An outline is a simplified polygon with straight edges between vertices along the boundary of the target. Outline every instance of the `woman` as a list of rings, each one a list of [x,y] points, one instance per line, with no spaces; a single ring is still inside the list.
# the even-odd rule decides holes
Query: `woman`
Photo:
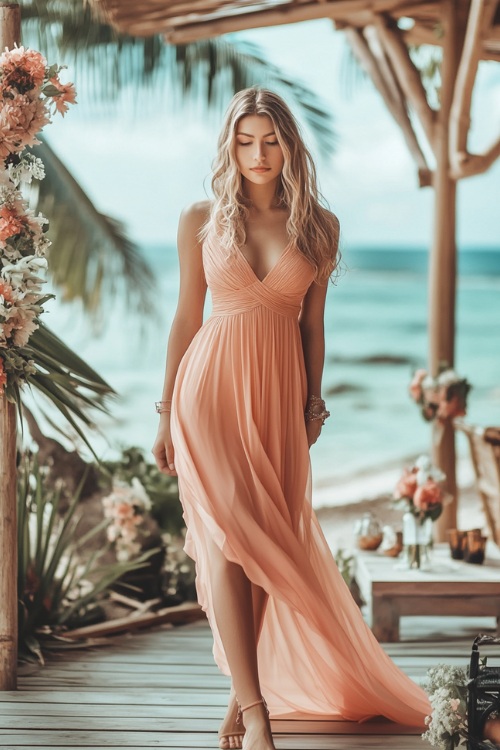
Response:
[[[230,104],[219,139],[212,183],[214,200],[193,205],[181,214],[178,235],[181,280],[178,306],[170,334],[162,401],[157,403],[161,425],[152,451],[161,471],[177,476],[187,529],[185,550],[196,562],[198,596],[214,635],[214,656],[219,668],[233,679],[228,710],[219,735],[219,747],[267,750],[274,748],[268,715],[312,714],[359,721],[378,715],[421,728],[430,708],[425,692],[397,669],[373,637],[340,574],[312,510],[309,451],[329,414],[320,395],[324,355],[324,308],[328,280],[338,264],[339,225],[336,217],[319,203],[314,164],[286,102],[272,92],[254,87],[237,93]],[[203,310],[208,284],[212,297],[212,313],[203,324]]]

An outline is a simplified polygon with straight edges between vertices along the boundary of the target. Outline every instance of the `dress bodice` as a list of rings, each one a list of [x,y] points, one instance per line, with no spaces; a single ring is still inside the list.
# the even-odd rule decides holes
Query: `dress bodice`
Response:
[[[227,249],[211,229],[203,242],[203,264],[207,283],[212,295],[213,315],[231,315],[241,313],[263,305],[277,314],[289,317],[298,317],[303,298],[313,280],[315,273],[313,266],[298,249],[294,243],[289,243],[264,279],[260,280],[239,248]]]

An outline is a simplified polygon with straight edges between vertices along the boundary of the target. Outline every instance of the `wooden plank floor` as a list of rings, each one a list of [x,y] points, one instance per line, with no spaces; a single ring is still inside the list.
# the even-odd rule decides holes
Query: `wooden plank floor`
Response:
[[[224,714],[229,680],[218,672],[211,654],[211,635],[206,621],[175,628],[164,628],[116,638],[104,647],[66,652],[51,656],[46,667],[24,670],[17,692],[0,693],[0,748],[11,750],[111,748],[115,750],[157,748],[206,748],[217,748],[217,729]],[[417,682],[422,680],[429,666],[442,661],[455,664],[467,664],[472,638],[479,632],[494,632],[494,618],[404,618],[402,622],[402,642],[384,646],[396,663]],[[388,722],[368,722],[362,725],[345,722],[275,720],[273,726],[277,750],[369,750],[422,750],[426,747],[418,734]]]

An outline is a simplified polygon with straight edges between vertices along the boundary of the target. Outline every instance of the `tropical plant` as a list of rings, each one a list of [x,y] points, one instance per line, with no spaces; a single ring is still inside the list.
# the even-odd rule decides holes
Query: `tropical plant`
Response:
[[[66,630],[104,617],[99,603],[114,583],[124,575],[148,565],[147,560],[156,550],[149,550],[133,560],[108,564],[101,563],[102,556],[108,551],[109,546],[100,547],[90,554],[85,552],[85,545],[108,524],[107,519],[80,537],[75,533],[81,518],[76,515],[82,481],[64,514],[60,514],[62,485],[52,490],[46,481],[46,468],[39,466],[36,456],[27,452],[21,458],[18,474],[18,594],[19,606],[19,652],[21,658],[36,658],[43,663],[41,642],[48,637],[63,635]]]

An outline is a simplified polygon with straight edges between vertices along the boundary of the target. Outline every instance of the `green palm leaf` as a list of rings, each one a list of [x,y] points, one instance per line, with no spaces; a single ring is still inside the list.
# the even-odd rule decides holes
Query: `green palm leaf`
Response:
[[[31,336],[27,345],[18,351],[22,356],[33,361],[36,372],[30,377],[30,386],[39,392],[60,412],[98,459],[84,432],[83,427],[96,427],[90,416],[90,411],[96,409],[103,413],[108,414],[107,398],[116,394],[114,390],[98,374],[41,322],[40,326]],[[17,406],[20,410],[20,400]],[[59,428],[62,434],[64,428]]]
[[[81,300],[96,327],[102,315],[103,300],[111,300],[121,289],[126,296],[129,306],[140,314],[151,315],[155,309],[151,300],[155,298],[155,277],[135,244],[128,240],[121,224],[98,211],[82,188],[45,141],[32,151],[44,162],[46,177],[40,184],[37,209],[50,218],[50,237],[53,243],[48,253],[49,269],[54,285],[61,290],[62,301]]]

